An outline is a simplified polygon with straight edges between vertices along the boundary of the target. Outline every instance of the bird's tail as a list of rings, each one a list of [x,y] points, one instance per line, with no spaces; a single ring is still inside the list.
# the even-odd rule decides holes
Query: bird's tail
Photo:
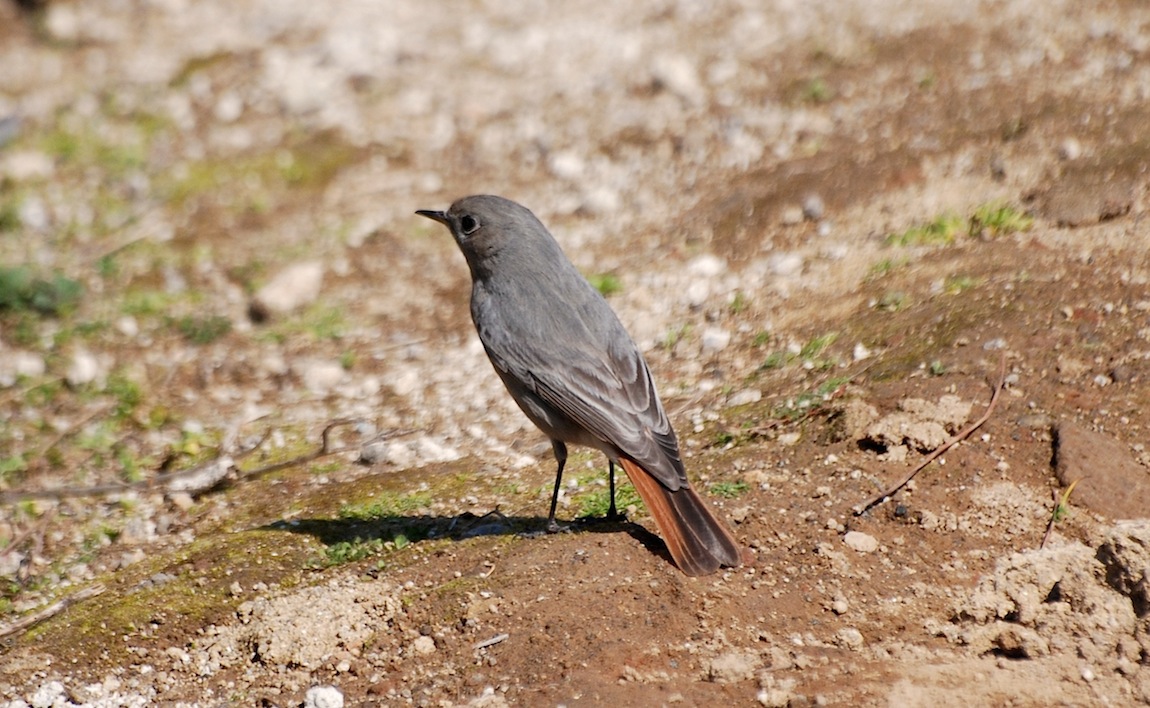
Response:
[[[685,485],[676,491],[671,491],[634,461],[622,457],[620,462],[640,496],[651,513],[672,557],[679,568],[688,576],[699,576],[716,572],[721,566],[734,567],[750,562],[750,552],[741,547],[724,524],[714,516],[694,490]]]

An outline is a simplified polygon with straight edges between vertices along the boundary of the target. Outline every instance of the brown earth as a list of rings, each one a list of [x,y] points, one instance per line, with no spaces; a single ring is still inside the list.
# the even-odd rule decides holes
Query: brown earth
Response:
[[[60,705],[300,705],[313,686],[335,685],[349,705],[1126,705],[1150,703],[1150,521],[1150,511],[1145,380],[1150,369],[1150,141],[1150,8],[1143,2],[926,4],[912,8],[864,2],[763,7],[655,3],[588,11],[549,4],[351,5],[338,11],[255,2],[0,4],[0,66],[0,114],[23,118],[0,148],[0,267],[29,265],[50,291],[56,274],[84,287],[82,299],[59,309],[0,299],[0,528],[1,628],[97,585],[105,590],[6,636],[0,650],[0,698]],[[754,565],[695,580],[677,572],[633,493],[626,522],[604,522],[606,462],[584,450],[573,456],[561,511],[569,532],[541,535],[554,467],[547,444],[502,393],[467,321],[467,271],[447,236],[410,213],[479,191],[498,191],[535,209],[579,266],[595,276],[646,354],[684,448],[693,482],[754,552]],[[323,288],[296,308],[251,321],[250,298],[288,264],[318,262]],[[855,511],[983,413],[1000,382],[1003,389],[986,422],[887,501]],[[210,489],[176,490],[163,475],[228,454],[230,476]],[[341,451],[308,459],[329,422],[348,419],[332,439]],[[111,483],[110,494],[63,492]]]

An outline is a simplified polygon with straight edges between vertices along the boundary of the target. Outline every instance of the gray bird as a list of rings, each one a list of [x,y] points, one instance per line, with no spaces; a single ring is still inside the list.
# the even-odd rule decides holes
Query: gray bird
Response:
[[[620,464],[652,514],[675,563],[686,574],[695,576],[713,573],[722,566],[736,567],[750,558],[723,523],[714,516],[688,482],[675,435],[658,396],[644,358],[602,295],[579,273],[541,222],[527,208],[499,196],[479,195],[456,200],[447,211],[420,210],[415,213],[447,225],[465,257],[472,275],[471,315],[482,344],[506,388],[529,419],[550,438],[558,467],[548,520],[548,531],[556,530],[555,511],[569,444],[586,445],[606,453],[610,464],[611,504],[609,515],[615,516],[614,464]]]

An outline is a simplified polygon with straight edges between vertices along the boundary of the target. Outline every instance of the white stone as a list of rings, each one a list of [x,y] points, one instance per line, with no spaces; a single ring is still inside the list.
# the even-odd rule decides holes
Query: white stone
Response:
[[[727,347],[731,340],[731,332],[717,327],[706,327],[703,332],[701,338],[703,354],[720,352]]]
[[[272,314],[288,312],[312,303],[318,298],[321,290],[324,272],[324,265],[318,261],[304,261],[287,266],[256,292],[252,302],[252,311],[259,316],[266,317]]]
[[[310,361],[299,367],[298,374],[302,382],[307,389],[315,393],[326,393],[339,384],[346,374],[345,370],[339,362],[331,361]]]
[[[844,544],[853,549],[861,553],[868,553],[876,551],[878,547],[878,542],[873,536],[859,531],[850,531],[845,534],[843,540]]]
[[[74,352],[65,375],[66,382],[73,387],[85,385],[95,381],[102,376],[102,368],[97,357],[86,350],[81,349]]]
[[[773,253],[768,259],[768,267],[771,273],[780,276],[790,276],[800,273],[804,265],[804,259],[800,254],[792,252]]]
[[[315,686],[308,689],[305,695],[305,699],[304,704],[305,708],[343,708],[344,704],[344,698],[342,692],[337,688],[333,686]]]
[[[762,399],[762,392],[757,389],[746,389],[733,393],[728,400],[728,405],[733,407],[735,406],[746,405],[758,402]]]
[[[655,82],[681,98],[693,104],[701,103],[705,97],[705,93],[695,66],[687,56],[663,54],[656,57],[652,63],[651,74]]]
[[[727,266],[724,260],[712,254],[703,254],[692,260],[687,266],[687,270],[690,274],[706,278],[712,278],[721,274],[725,271]]]
[[[560,151],[551,155],[548,161],[548,167],[552,174],[563,179],[574,180],[579,179],[583,174],[585,170],[585,165],[583,160],[578,154],[573,151]]]
[[[430,636],[421,636],[414,640],[412,647],[417,654],[424,655],[428,655],[434,653],[436,650],[435,642]]]
[[[49,156],[39,151],[31,150],[17,150],[6,155],[0,165],[0,174],[18,182],[27,180],[48,178],[54,173],[54,164]]]

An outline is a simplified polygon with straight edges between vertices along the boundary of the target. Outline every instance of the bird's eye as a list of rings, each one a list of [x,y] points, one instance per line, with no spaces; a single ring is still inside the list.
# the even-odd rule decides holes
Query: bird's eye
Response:
[[[470,235],[478,229],[480,225],[477,219],[469,215],[466,215],[461,218],[460,224],[462,232],[466,235]]]

